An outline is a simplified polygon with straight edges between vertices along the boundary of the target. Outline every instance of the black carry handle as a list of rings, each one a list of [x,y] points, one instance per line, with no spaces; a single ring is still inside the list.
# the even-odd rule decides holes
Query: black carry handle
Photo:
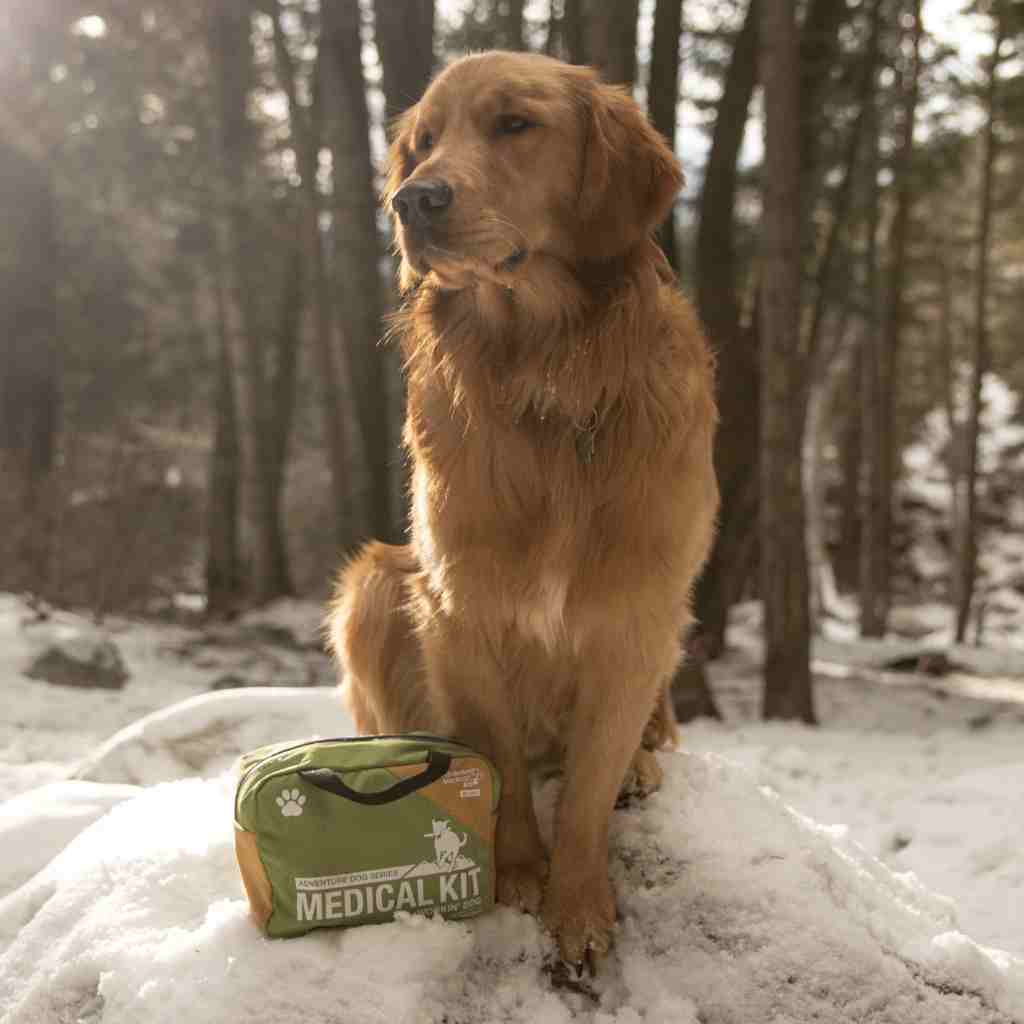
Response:
[[[427,769],[418,775],[403,779],[383,791],[366,793],[360,792],[347,786],[335,772],[329,769],[313,769],[301,770],[297,773],[304,780],[325,791],[361,804],[378,805],[388,803],[408,795],[440,778],[448,771],[451,761],[451,755],[431,749],[427,756]]]

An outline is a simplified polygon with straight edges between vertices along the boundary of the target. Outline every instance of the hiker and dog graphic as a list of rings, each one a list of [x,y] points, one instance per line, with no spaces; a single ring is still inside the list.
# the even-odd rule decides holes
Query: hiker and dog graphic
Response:
[[[436,867],[442,871],[452,871],[457,865],[461,851],[468,841],[467,833],[463,833],[461,841],[451,826],[451,821],[447,819],[437,820],[432,818],[432,832],[424,834],[424,838],[433,839],[434,844]]]

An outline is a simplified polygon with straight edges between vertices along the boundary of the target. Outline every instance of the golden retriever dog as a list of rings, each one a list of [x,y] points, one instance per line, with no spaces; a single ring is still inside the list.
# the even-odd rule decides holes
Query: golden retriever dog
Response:
[[[652,750],[675,737],[675,723],[664,695],[690,618],[691,588],[709,550],[718,499],[711,454],[715,422],[712,359],[689,304],[679,294],[651,234],[670,209],[682,177],[672,153],[624,91],[602,84],[592,71],[538,55],[491,52],[466,57],[448,67],[397,124],[385,197],[396,222],[404,304],[394,323],[407,369],[408,401],[405,441],[412,463],[411,542],[401,547],[372,543],[343,571],[328,619],[329,639],[344,669],[348,700],[361,733],[427,730],[453,736],[490,755],[502,773],[503,791],[496,834],[497,895],[500,900],[540,914],[568,963],[597,962],[609,949],[617,911],[608,872],[609,819],[621,788],[652,791],[662,778]],[[538,830],[531,794],[529,765],[557,755],[564,773],[551,856]]]

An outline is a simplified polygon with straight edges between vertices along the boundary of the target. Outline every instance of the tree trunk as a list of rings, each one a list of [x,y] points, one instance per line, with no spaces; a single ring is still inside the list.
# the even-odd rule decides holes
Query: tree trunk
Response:
[[[799,46],[793,6],[788,0],[761,0],[761,66],[765,112],[764,202],[762,219],[761,366],[760,536],[761,593],[764,604],[765,682],[764,711],[765,718],[796,718],[812,724],[815,720],[810,673],[810,637],[804,503],[801,470],[802,423],[794,423],[793,409],[800,405],[806,368],[800,352],[801,201],[800,192]]]
[[[903,330],[908,228],[913,198],[911,178],[914,142],[914,129],[919,91],[920,47],[922,31],[921,0],[912,0],[912,59],[904,79],[902,121],[899,147],[893,163],[895,207],[890,233],[889,260],[889,290],[880,365],[881,402],[880,481],[878,553],[878,609],[884,636],[892,601],[891,571],[898,442],[896,416],[901,377],[900,357]]]
[[[434,0],[406,0],[400,3],[393,0],[375,0],[375,37],[381,63],[381,74],[386,116],[388,123],[418,101],[425,91],[433,70],[434,62]],[[519,24],[522,24],[522,0],[519,3]]]
[[[295,223],[287,226],[288,236],[283,244],[287,247],[278,317],[277,331],[272,351],[272,364],[268,369],[267,389],[271,397],[267,415],[268,477],[266,517],[275,525],[271,555],[273,559],[273,575],[281,594],[292,594],[286,544],[281,513],[290,440],[293,428],[304,296],[305,263],[301,216],[293,212]]]
[[[639,0],[584,0],[584,45],[586,62],[598,69],[604,81],[632,87],[636,78],[636,52]]]
[[[700,717],[706,717],[721,720],[722,716],[715,702],[707,677],[707,655],[698,639],[691,637],[685,646],[684,655],[677,668],[670,685],[670,696],[676,719],[681,724]]]
[[[209,461],[207,490],[205,578],[208,618],[229,618],[237,609],[243,586],[238,533],[240,477],[240,455],[230,347],[228,335],[222,281],[216,282],[218,314],[217,377],[214,414],[215,422],[213,446]]]
[[[0,577],[0,588],[44,591],[48,581],[52,509],[45,493],[55,464],[60,414],[60,355],[57,314],[58,253],[56,200],[48,166],[16,144],[4,139],[0,144],[0,212],[3,216],[4,234],[0,247],[0,368],[0,468],[4,492],[0,498],[11,514],[0,551],[6,555]]]
[[[502,48],[514,51],[521,51],[525,49],[523,16],[524,0],[505,0],[499,5],[500,19],[500,32]]]
[[[829,358],[816,368],[821,377],[810,388],[804,434],[804,485],[808,508],[807,523],[807,538],[812,628],[820,634],[822,619],[839,605],[839,594],[835,572],[827,550],[827,508],[826,451],[831,434],[830,427],[833,418],[834,402],[840,382],[848,376],[851,346],[848,339],[848,316],[844,315],[835,331],[836,341],[830,348]]]
[[[865,125],[869,121],[868,108],[874,101],[874,72],[877,59],[877,31],[872,31],[863,57],[857,114],[847,136],[843,167],[843,177],[835,189],[828,233],[818,261],[815,276],[815,299],[806,344],[809,359],[823,372],[831,358],[828,354],[820,352],[821,333],[829,301],[830,289],[833,283],[835,261],[840,251],[840,242],[849,220],[859,155],[861,151]],[[821,379],[821,372],[815,375]]]
[[[583,0],[563,0],[563,10],[559,25],[561,42],[564,53],[564,58],[568,63],[579,65],[585,63],[586,59],[584,32]]]
[[[700,636],[710,658],[717,657],[724,648],[727,613],[744,580],[750,560],[743,557],[744,540],[755,532],[758,475],[756,467],[759,414],[756,316],[749,331],[741,331],[734,215],[738,183],[737,163],[757,74],[759,0],[751,0],[741,29],[736,38],[719,103],[699,205],[696,244],[696,296],[698,313],[717,355],[720,424],[715,443],[715,466],[721,492],[719,529],[709,561],[697,585],[695,608]]]
[[[381,248],[376,225],[376,204],[369,138],[369,121],[361,56],[360,7],[358,0],[337,0],[322,7],[322,39],[325,79],[324,97],[333,99],[329,111],[334,169],[334,221],[333,241],[335,280],[352,374],[352,394],[355,401],[369,483],[368,507],[371,532],[380,539],[396,541],[400,534],[392,508],[392,469],[398,462],[389,416],[389,361],[380,345],[383,307],[381,272]]]
[[[676,127],[679,92],[680,45],[682,10],[682,0],[657,0],[654,18],[654,31],[651,54],[650,79],[648,87],[648,111],[652,123],[667,139],[671,148],[675,150]],[[676,240],[674,209],[659,229],[658,240],[671,266],[678,270],[678,257]]]
[[[857,578],[857,570],[849,562],[858,558],[859,451],[860,425],[848,416],[846,422],[847,443],[842,444],[844,483],[849,485],[842,509],[839,552],[834,572],[828,562],[823,529],[825,495],[820,474],[822,419],[831,403],[831,391],[841,378],[852,379],[845,365],[833,367],[845,337],[847,328],[834,332],[832,344],[823,343],[823,331],[835,278],[835,263],[841,251],[841,239],[848,225],[865,129],[872,123],[871,110],[875,100],[875,75],[878,48],[877,5],[870,12],[871,24],[861,64],[857,114],[846,138],[842,177],[834,192],[830,221],[815,273],[815,299],[805,342],[811,372],[809,381],[806,447],[812,447],[813,455],[807,463],[806,488],[810,504],[808,541],[812,566],[812,605],[815,609],[814,620],[837,596],[836,579],[842,586]],[[816,19],[818,75],[810,80],[804,71],[805,89],[816,91],[828,73],[825,61],[826,41],[835,38],[838,21],[832,11],[832,17]],[[802,127],[804,160],[808,158],[810,132],[816,131],[816,122],[805,120]],[[858,453],[850,470],[849,457],[854,450]],[[859,429],[849,431],[851,423]],[[824,11],[825,4],[814,9]],[[810,175],[804,169],[804,181]]]
[[[800,30],[799,41],[799,83],[801,110],[800,147],[801,187],[804,219],[809,219],[814,202],[819,193],[818,159],[823,115],[822,101],[830,75],[839,54],[839,30],[850,14],[846,0],[812,0]]]
[[[945,453],[946,468],[952,496],[949,513],[950,535],[955,544],[960,515],[959,488],[962,449],[956,403],[956,381],[957,369],[954,339],[954,278],[950,255],[952,242],[947,232],[940,227],[934,242],[934,250],[938,257],[940,296],[938,324],[938,352],[942,369],[943,407],[948,434],[948,442]],[[954,563],[950,576],[950,597],[955,599],[956,567]]]
[[[840,472],[838,542],[834,565],[838,585],[841,591],[856,591],[859,580],[859,557],[861,538],[861,526],[859,505],[861,454],[862,447],[861,434],[860,396],[863,373],[861,369],[863,338],[854,343],[850,368],[845,378],[846,408],[839,434]]]
[[[993,185],[997,146],[995,127],[1000,48],[1005,35],[1006,14],[1002,3],[997,1],[994,11],[995,22],[994,46],[989,66],[984,98],[986,118],[983,136],[981,196],[980,200],[974,314],[974,339],[967,420],[965,425],[964,506],[959,531],[959,554],[955,641],[964,643],[976,582],[979,540],[978,503],[978,485],[979,439],[983,380],[990,362],[987,316]]]
[[[867,149],[865,164],[865,185],[867,192],[867,214],[865,256],[864,336],[862,346],[861,416],[862,462],[860,500],[861,524],[859,593],[860,605],[860,635],[866,637],[882,637],[885,632],[887,613],[885,605],[884,576],[889,557],[887,538],[883,535],[884,469],[888,440],[883,431],[884,382],[883,377],[883,339],[879,326],[878,251],[877,241],[879,217],[879,133],[877,96],[873,87],[871,100],[865,108],[865,138]],[[871,36],[868,52],[874,57],[871,69],[872,82],[876,79],[881,0],[874,0],[871,13]]]
[[[226,314],[238,420],[242,471],[242,504],[253,540],[247,553],[247,593],[253,603],[264,603],[291,591],[285,563],[278,493],[275,487],[275,441],[272,434],[272,405],[280,397],[267,387],[268,352],[256,298],[259,292],[254,260],[261,246],[253,221],[254,186],[252,180],[257,163],[255,132],[247,114],[252,68],[250,6],[247,0],[225,0],[213,7],[210,22],[210,49],[217,90],[220,163],[218,176],[219,210],[217,218],[218,257],[227,269],[230,282]]]
[[[310,252],[313,331],[323,421],[322,425],[330,473],[335,544],[340,552],[350,549],[355,541],[352,519],[349,464],[349,448],[344,411],[344,386],[335,353],[335,331],[332,294],[320,222],[322,204],[317,182],[322,131],[321,52],[313,69],[311,106],[307,111],[298,103],[294,67],[281,23],[281,8],[279,3],[275,10],[274,32],[275,56],[281,84],[288,100],[290,128],[295,146],[303,200],[305,247]]]

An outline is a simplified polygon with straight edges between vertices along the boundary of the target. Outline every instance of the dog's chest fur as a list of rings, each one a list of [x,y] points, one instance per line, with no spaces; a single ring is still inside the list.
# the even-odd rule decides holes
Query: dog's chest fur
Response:
[[[502,622],[553,655],[575,657],[586,638],[629,611],[624,595],[641,592],[656,605],[675,606],[684,600],[692,533],[679,516],[693,485],[678,470],[689,442],[694,390],[710,394],[708,359],[699,338],[676,321],[679,299],[657,285],[655,272],[642,264],[611,301],[575,331],[541,338],[508,330],[490,334],[467,300],[425,298],[423,315],[409,314],[402,339],[409,379],[406,442],[413,459],[413,539],[433,601],[447,614]],[[512,319],[512,326],[525,331],[524,321]]]
[[[418,423],[413,490],[413,533],[431,588],[447,610],[471,614],[476,600],[503,607],[504,618],[522,634],[552,652],[570,638],[569,597],[574,589],[577,602],[584,582],[583,552],[592,547],[597,481],[589,478],[600,470],[596,458],[585,464],[577,453],[577,433],[569,423],[551,424],[528,417],[521,421],[476,422],[456,408],[440,421]]]

